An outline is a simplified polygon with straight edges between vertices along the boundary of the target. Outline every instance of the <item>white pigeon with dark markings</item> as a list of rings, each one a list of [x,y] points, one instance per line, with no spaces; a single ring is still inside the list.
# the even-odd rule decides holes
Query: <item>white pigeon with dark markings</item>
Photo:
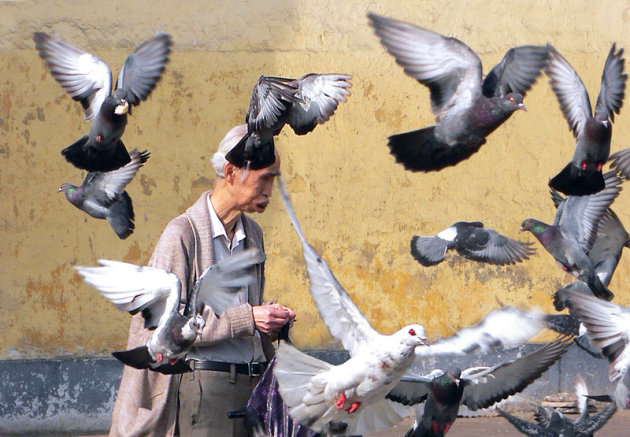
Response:
[[[308,243],[293,210],[285,183],[278,178],[279,191],[292,224],[300,239],[310,284],[309,290],[321,317],[331,333],[350,354],[350,359],[341,365],[334,366],[303,353],[283,342],[277,351],[274,373],[278,381],[279,390],[292,418],[302,425],[317,431],[341,435],[362,434],[389,427],[401,420],[407,411],[384,398],[396,385],[415,359],[467,353],[489,349],[496,346],[519,344],[539,332],[543,325],[542,315],[535,312],[525,313],[513,308],[493,312],[477,327],[464,329],[453,337],[427,347],[425,328],[418,324],[409,325],[390,335],[382,335],[373,328],[335,277],[326,262]]]
[[[208,268],[201,276],[191,290],[182,315],[179,311],[180,305],[181,283],[177,275],[158,268],[136,265],[110,260],[98,260],[102,267],[75,267],[79,274],[120,310],[134,314],[141,311],[145,321],[145,328],[155,330],[146,344],[127,351],[114,352],[113,355],[125,364],[139,369],[148,368],[165,374],[180,373],[191,371],[183,359],[205,325],[205,321],[201,314],[205,305],[215,308],[222,304],[215,301],[218,296],[224,296],[226,291],[236,292],[255,280],[250,272],[251,267],[264,261],[265,255],[258,249],[248,249],[240,253],[229,256]]]
[[[411,241],[411,254],[422,266],[430,266],[435,265],[443,261],[448,250],[455,249],[462,257],[481,262],[499,265],[514,264],[528,258],[536,251],[531,247],[533,243],[521,242],[506,237],[489,228],[485,228],[482,222],[458,222],[434,236],[414,236]]]

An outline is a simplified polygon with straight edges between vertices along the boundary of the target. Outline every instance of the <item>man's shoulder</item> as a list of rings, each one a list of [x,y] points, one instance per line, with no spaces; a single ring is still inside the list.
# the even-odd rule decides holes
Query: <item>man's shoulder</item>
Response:
[[[191,224],[189,220],[185,214],[176,217],[169,222],[164,229],[163,235],[177,235],[184,239],[189,237],[192,238],[194,236]]]

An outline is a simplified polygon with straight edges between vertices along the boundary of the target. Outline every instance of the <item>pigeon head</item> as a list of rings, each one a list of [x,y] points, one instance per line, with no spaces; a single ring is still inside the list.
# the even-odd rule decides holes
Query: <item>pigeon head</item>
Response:
[[[64,192],[66,196],[68,199],[72,199],[74,196],[78,194],[80,190],[77,190],[78,187],[72,184],[63,182],[60,186],[57,192]]]
[[[417,346],[424,345],[428,346],[429,342],[426,336],[426,332],[425,328],[421,325],[417,324],[413,324],[404,327],[394,334],[400,340],[402,344],[406,346],[415,348]]]
[[[456,368],[450,372],[450,375],[453,379],[458,388],[461,381],[461,370],[462,369]]]
[[[535,235],[539,235],[543,233],[546,228],[542,223],[535,219],[529,218],[523,221],[519,230],[519,233],[525,231],[529,231]]]
[[[115,107],[113,112],[117,115],[123,115],[129,112],[129,104],[127,100],[127,93],[125,89],[119,88],[114,92],[112,96],[114,100]]]
[[[501,101],[501,106],[505,108],[511,112],[518,110],[527,110],[523,102],[523,95],[516,93],[509,93],[503,97]]]
[[[205,325],[205,321],[203,317],[199,314],[197,314],[189,320],[187,324],[187,325],[194,334],[195,339],[197,335],[201,335],[202,330]]]

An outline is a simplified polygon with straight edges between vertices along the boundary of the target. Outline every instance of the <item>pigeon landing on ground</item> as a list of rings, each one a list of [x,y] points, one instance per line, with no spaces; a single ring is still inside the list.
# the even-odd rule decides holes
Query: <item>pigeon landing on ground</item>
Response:
[[[326,122],[335,111],[340,102],[345,102],[350,93],[350,75],[338,74],[323,74],[309,73],[297,79],[261,76],[253,90],[249,108],[246,117],[248,132],[234,148],[226,155],[226,159],[239,167],[247,167],[253,169],[265,168],[273,163],[275,158],[273,137],[279,133],[287,122],[297,134],[301,136],[312,131],[317,125]]]
[[[36,48],[50,70],[52,75],[67,93],[82,104],[86,121],[92,121],[89,133],[61,152],[67,160],[77,167],[93,172],[105,172],[114,170],[128,163],[130,158],[121,138],[127,122],[127,114],[132,106],[146,100],[160,78],[167,62],[172,42],[169,35],[161,33],[142,43],[126,60],[119,75],[112,94],[112,74],[107,64],[99,58],[78,48],[67,42],[45,33],[38,32],[34,34]]]
[[[125,190],[126,186],[151,155],[148,151],[139,152],[135,149],[130,152],[131,161],[121,168],[108,172],[89,172],[80,187],[67,183],[62,184],[57,192],[63,192],[70,203],[93,217],[107,220],[120,239],[126,239],[134,230],[134,213],[131,198]]]
[[[547,344],[537,351],[521,358],[492,367],[476,367],[462,371],[455,369],[449,372],[435,371],[426,376],[405,375],[397,386],[388,394],[388,398],[406,405],[419,405],[416,409],[416,422],[404,437],[440,437],[445,435],[456,420],[460,405],[464,405],[470,410],[474,411],[492,406],[497,402],[523,390],[538,378],[561,357],[571,344],[562,340]]]
[[[578,292],[572,291],[567,293],[568,305],[570,313],[578,317],[586,329],[588,337],[592,345],[600,351],[609,361],[609,375],[611,382],[617,382],[615,392],[612,396],[618,408],[623,409],[630,409],[630,310],[626,308],[610,302],[606,302]]]
[[[587,196],[570,196],[564,201],[559,203],[553,224],[549,225],[532,218],[527,219],[522,222],[520,232],[528,230],[538,239],[543,246],[556,260],[562,269],[587,284],[595,295],[607,300],[611,300],[613,295],[601,281],[596,272],[593,264],[587,254],[591,249],[596,238],[599,223],[610,205],[618,195],[621,190],[621,180],[615,171],[609,171],[604,176],[606,187],[597,193]]]
[[[318,432],[328,432],[345,423],[344,432],[334,431],[339,434],[363,434],[391,426],[401,420],[406,412],[400,411],[403,407],[385,399],[385,395],[393,389],[415,359],[472,352],[515,342],[519,344],[538,332],[542,326],[542,316],[537,313],[523,313],[513,308],[493,312],[477,327],[465,329],[450,339],[444,340],[429,347],[422,347],[426,342],[425,329],[419,325],[410,325],[389,336],[376,332],[334,276],[328,265],[308,243],[293,210],[286,187],[282,180],[278,179],[279,191],[288,214],[301,242],[310,285],[310,293],[322,319],[332,334],[350,354],[350,359],[341,365],[334,366],[309,356],[282,342],[277,352],[275,373],[279,386],[280,393],[289,409],[289,413],[297,422]]]
[[[221,295],[228,291],[236,291],[252,282],[253,278],[247,269],[264,261],[264,254],[257,249],[250,249],[225,258],[205,271],[190,291],[183,314],[179,313],[181,285],[179,278],[174,274],[158,268],[139,266],[111,260],[98,260],[102,267],[75,267],[84,280],[96,288],[120,310],[134,314],[141,311],[145,321],[145,328],[156,330],[146,344],[127,351],[113,352],[114,356],[125,364],[140,369],[147,368],[167,374],[191,371],[183,359],[205,325],[205,321],[201,314],[204,304],[214,308],[214,295]]]
[[[443,262],[447,250],[454,249],[462,256],[476,261],[500,265],[513,264],[526,259],[536,251],[530,247],[532,243],[524,243],[504,237],[492,229],[484,228],[482,222],[458,222],[434,236],[426,237],[414,236],[411,241],[411,254],[422,266],[430,266]]]
[[[499,413],[511,423],[517,430],[526,435],[533,436],[556,437],[592,437],[595,432],[603,427],[616,411],[616,408],[614,404],[607,406],[600,411],[592,415],[588,414],[588,395],[585,383],[580,379],[576,385],[576,391],[578,407],[580,414],[578,418],[573,421],[560,412],[552,409],[541,406],[537,406],[534,415],[536,423],[526,421],[510,414],[498,408]]]
[[[623,73],[624,67],[623,49],[616,50],[616,45],[613,43],[605,63],[601,83],[601,88],[593,117],[589,96],[581,79],[565,58],[550,46],[550,60],[545,70],[550,79],[551,86],[557,97],[564,116],[577,140],[574,155],[570,163],[557,175],[550,180],[549,186],[568,195],[588,195],[598,192],[605,186],[601,168],[609,156],[614,113],[618,114],[623,103],[627,75]]]
[[[440,170],[448,166],[452,166],[468,158],[486,142],[486,137],[511,116],[516,110],[525,109],[522,98],[541,73],[549,57],[547,46],[523,46],[510,49],[500,63],[494,67],[482,83],[482,66],[479,57],[466,45],[455,38],[446,37],[411,24],[370,13],[368,17],[375,32],[386,49],[404,69],[405,73],[429,88],[431,93],[431,107],[437,121],[435,125],[422,129],[390,136],[388,145],[393,156],[408,170],[425,172]]]

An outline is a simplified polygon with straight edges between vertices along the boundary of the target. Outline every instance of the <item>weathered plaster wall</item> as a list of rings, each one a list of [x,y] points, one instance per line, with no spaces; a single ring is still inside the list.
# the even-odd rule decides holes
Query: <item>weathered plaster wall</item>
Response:
[[[253,84],[261,74],[296,76],[312,71],[352,73],[352,95],[329,122],[303,138],[287,130],[276,140],[297,213],[309,240],[326,258],[335,274],[374,326],[387,334],[412,321],[424,323],[431,338],[447,335],[462,326],[473,323],[501,302],[551,311],[550,294],[570,280],[541,248],[529,262],[513,267],[485,266],[453,259],[430,269],[419,266],[408,253],[411,235],[430,235],[459,220],[479,220],[511,237],[534,238],[517,235],[521,220],[529,216],[552,222],[554,211],[547,189],[547,180],[564,166],[573,153],[574,140],[544,77],[525,98],[529,112],[519,112],[489,137],[488,143],[468,161],[435,174],[411,174],[388,154],[387,135],[432,124],[427,90],[405,75],[380,45],[367,24],[367,10],[404,19],[461,39],[478,52],[487,70],[501,59],[506,50],[514,45],[552,43],[577,69],[595,101],[603,65],[612,40],[622,47],[630,46],[630,2],[414,1],[269,1],[109,2],[107,6],[84,0],[75,2],[0,2],[0,212],[0,318],[4,330],[0,340],[0,358],[104,355],[125,345],[129,319],[77,278],[72,265],[94,265],[99,257],[146,263],[164,226],[214,184],[209,159],[226,130],[244,119]],[[123,138],[127,146],[150,149],[152,157],[128,188],[136,211],[136,232],[125,241],[118,240],[106,222],[88,217],[55,192],[61,182],[81,183],[84,174],[65,162],[59,151],[88,131],[79,106],[54,81],[33,48],[33,31],[52,31],[110,62],[115,75],[130,50],[158,29],[170,33],[176,43],[165,74],[149,100],[135,110]],[[277,196],[265,214],[257,217],[265,232],[268,261],[267,297],[292,306],[299,315],[293,336],[300,347],[331,347],[333,342],[310,300],[300,247]],[[623,259],[611,285],[619,303],[630,303],[629,259]],[[612,151],[630,146],[627,106],[615,122]],[[627,193],[622,192],[614,207],[623,221],[630,226]]]

